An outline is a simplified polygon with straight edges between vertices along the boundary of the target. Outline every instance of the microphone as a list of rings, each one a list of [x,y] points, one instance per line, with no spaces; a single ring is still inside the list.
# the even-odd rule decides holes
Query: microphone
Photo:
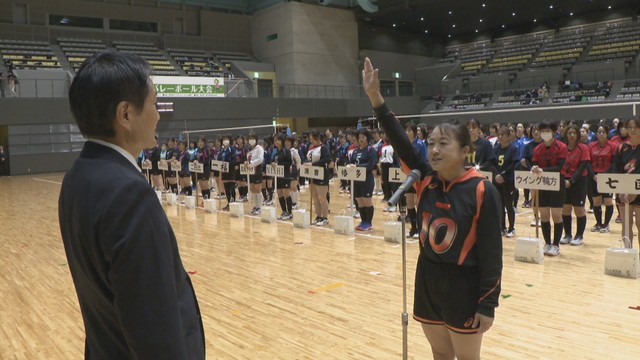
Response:
[[[405,193],[416,181],[420,180],[421,174],[419,170],[413,169],[407,176],[406,180],[400,186],[394,193],[391,198],[387,202],[389,206],[396,206],[396,205],[400,199]]]

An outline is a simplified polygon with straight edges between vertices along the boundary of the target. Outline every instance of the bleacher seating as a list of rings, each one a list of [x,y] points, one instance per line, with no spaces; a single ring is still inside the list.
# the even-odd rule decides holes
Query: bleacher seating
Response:
[[[546,41],[540,51],[530,65],[530,69],[534,70],[542,68],[560,66],[566,69],[571,68],[582,54],[591,39],[591,33],[571,33],[559,34],[556,38]]]
[[[519,106],[526,105],[530,105],[541,104],[544,99],[544,95],[540,89],[536,88],[528,88],[524,89],[506,90],[502,92],[498,99],[492,106],[495,107]]]
[[[83,39],[58,38],[58,44],[67,58],[68,61],[71,67],[74,71],[78,70],[87,57],[91,56],[98,52],[106,50],[106,46],[101,40]]]
[[[574,81],[560,81],[558,87],[558,92],[553,96],[552,101],[554,103],[582,102],[603,101],[609,97],[613,83],[609,81],[596,82],[592,83],[582,83]]]
[[[619,100],[640,100],[640,80],[626,80],[620,92],[615,99]]]
[[[592,47],[588,54],[587,61],[594,62],[598,62],[620,60],[627,62],[631,62],[637,56],[640,49],[640,27],[632,24],[627,26],[613,27],[605,29],[602,34],[595,39]]]
[[[455,95],[449,103],[443,108],[446,110],[477,109],[486,107],[491,100],[493,95],[492,93],[470,93],[472,94]]]
[[[168,52],[174,60],[188,76],[224,76],[224,71],[221,65],[214,60],[213,56],[203,51],[193,50],[189,50],[169,49]]]
[[[127,53],[132,53],[140,56],[146,60],[151,66],[153,76],[154,75],[180,75],[180,74],[167,57],[152,43],[146,42],[138,42],[114,41],[113,44],[116,50]]]
[[[535,39],[524,42],[516,42],[504,44],[502,45],[498,44],[498,50],[494,57],[487,67],[485,68],[483,72],[488,73],[497,73],[519,71],[525,67],[533,57],[540,47],[543,39]]]
[[[0,52],[3,62],[10,68],[18,70],[62,70],[59,60],[53,52],[49,43],[40,41],[9,40],[5,39],[0,39]]]

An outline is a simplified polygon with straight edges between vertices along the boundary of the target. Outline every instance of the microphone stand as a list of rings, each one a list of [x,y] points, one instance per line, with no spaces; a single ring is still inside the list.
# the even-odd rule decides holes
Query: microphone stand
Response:
[[[400,213],[401,223],[401,236],[402,258],[403,295],[403,310],[401,320],[402,318],[403,336],[403,360],[408,360],[408,324],[407,301],[407,287],[406,264],[406,215],[407,211],[405,202],[399,200],[405,193],[412,184],[420,179],[421,175],[418,170],[414,169],[407,175],[407,179],[405,181],[396,191],[391,197],[388,202],[388,206],[395,206],[398,204]]]
[[[406,256],[406,217],[407,213],[406,202],[402,201],[398,201],[401,223],[401,237],[402,259],[402,270],[403,292],[403,311],[401,316],[402,322],[403,346],[403,360],[408,360],[408,323],[407,300],[407,282],[406,265],[407,261]]]

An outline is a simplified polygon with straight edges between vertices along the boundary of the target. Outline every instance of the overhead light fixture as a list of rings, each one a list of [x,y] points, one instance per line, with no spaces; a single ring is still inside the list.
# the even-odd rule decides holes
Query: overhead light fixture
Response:
[[[571,11],[569,15],[572,16],[575,14],[572,12]]]
[[[503,24],[502,27],[503,28],[507,27]]]
[[[486,4],[483,3],[482,6],[484,9],[486,6]]]
[[[553,5],[551,5],[550,4],[549,9],[553,9]]]
[[[456,28],[456,24],[453,24],[452,27],[455,28]]]
[[[537,21],[537,19],[533,19],[533,22],[536,23]]]
[[[482,23],[483,21],[483,19],[480,19],[479,22]]]
[[[420,20],[423,21],[424,21],[424,17],[421,17]]]
[[[449,34],[448,37],[451,38],[451,34]]]
[[[512,16],[516,16],[516,13],[514,12],[513,11]]]
[[[428,33],[428,30],[425,30],[424,33]]]
[[[449,15],[453,15],[451,14],[454,12],[450,11],[448,13]]]
[[[395,23],[391,26],[396,27],[396,24]]]
[[[479,31],[480,30],[476,29],[475,32],[478,33]]]
[[[610,4],[608,7],[609,10],[613,8],[612,7]]]

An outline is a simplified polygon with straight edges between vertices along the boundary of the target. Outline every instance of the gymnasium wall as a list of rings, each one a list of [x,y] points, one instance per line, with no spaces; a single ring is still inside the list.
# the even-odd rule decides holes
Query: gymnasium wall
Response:
[[[351,11],[294,2],[276,4],[254,14],[252,18],[251,30],[253,54],[262,61],[274,64],[278,75],[278,84],[312,85],[353,85],[359,83],[358,41],[357,26],[354,13]]]
[[[370,116],[372,112],[368,99],[285,99],[263,98],[230,98],[220,99],[174,98],[174,113],[161,113],[161,118],[156,131],[162,141],[169,137],[177,137],[185,130],[192,130],[271,125],[275,116],[305,119],[303,127],[308,128],[306,119],[325,118],[333,118],[346,119]],[[9,135],[9,150],[12,175],[49,172],[66,171],[77,156],[84,140],[77,129],[68,107],[68,98],[1,98],[0,103],[0,126],[7,125]],[[398,114],[411,114],[419,112],[419,101],[416,97],[388,98],[388,102]],[[250,130],[262,135],[262,130],[252,129],[224,132],[249,134]],[[218,133],[208,132],[204,136],[211,136]],[[317,126],[322,126],[323,121],[316,121]]]

